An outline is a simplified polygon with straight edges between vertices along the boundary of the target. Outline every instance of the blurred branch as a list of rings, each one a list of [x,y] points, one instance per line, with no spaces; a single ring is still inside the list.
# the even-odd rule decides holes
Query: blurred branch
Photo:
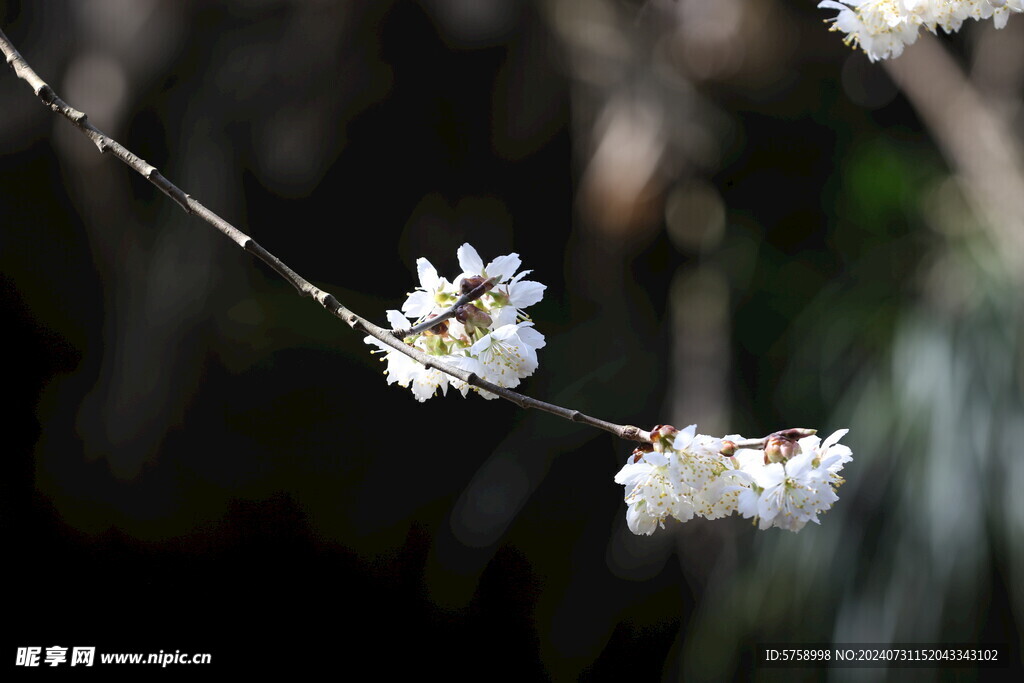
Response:
[[[924,32],[915,45],[898,59],[886,60],[885,67],[932,133],[954,171],[959,174],[971,204],[990,230],[1017,278],[1024,276],[1024,170],[1021,163],[1019,137],[985,100],[937,39]]]
[[[0,29],[0,49],[19,78],[27,82],[39,99],[53,111],[65,117],[95,144],[101,153],[110,152],[174,200],[186,213],[197,215],[245,250],[258,258],[295,287],[301,296],[312,298],[330,313],[355,329],[375,338],[427,367],[433,368],[514,403],[524,409],[538,409],[574,422],[586,424],[611,433],[623,439],[644,442],[650,441],[650,434],[634,426],[617,424],[595,418],[574,410],[537,400],[487,381],[472,373],[450,366],[396,339],[394,333],[370,322],[348,309],[331,294],[310,283],[244,233],[220,217],[165,178],[157,169],[93,126],[84,113],[75,109],[62,100],[32,69]],[[462,298],[469,297],[485,286],[486,282]],[[429,322],[435,324],[441,321],[436,317]]]

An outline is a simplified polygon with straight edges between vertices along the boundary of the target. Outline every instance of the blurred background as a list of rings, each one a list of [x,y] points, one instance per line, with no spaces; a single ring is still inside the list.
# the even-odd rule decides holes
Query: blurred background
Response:
[[[486,260],[514,251],[549,289],[530,315],[549,341],[525,393],[623,424],[697,423],[702,433],[758,436],[786,427],[847,428],[854,455],[836,508],[799,534],[754,529],[748,520],[694,521],[639,538],[627,532],[622,488],[612,481],[632,447],[601,432],[477,397],[437,397],[423,405],[385,379],[362,339],[200,221],[193,218],[45,108],[6,68],[0,81],[0,250],[11,466],[2,480],[8,574],[5,658],[18,646],[93,645],[105,652],[213,652],[215,667],[300,673],[370,661],[383,678],[425,673],[561,680],[778,679],[753,665],[758,643],[909,642],[999,644],[1020,673],[1024,603],[1024,352],[1024,182],[1021,161],[1024,16],[1012,16],[1006,29],[972,23],[954,37],[924,36],[897,61],[874,65],[829,32],[815,3],[774,0],[428,0],[408,2],[79,0],[75,2],[0,2],[0,26],[42,78],[99,126],[306,277],[376,323],[415,286],[415,259],[424,255],[448,278],[457,276],[456,247],[468,240]],[[901,670],[899,680],[984,680],[992,671]],[[877,681],[881,670],[803,671],[799,676]]]

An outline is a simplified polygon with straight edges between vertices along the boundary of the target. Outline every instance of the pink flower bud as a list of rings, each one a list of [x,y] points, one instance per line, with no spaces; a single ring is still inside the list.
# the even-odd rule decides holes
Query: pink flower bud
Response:
[[[471,303],[467,303],[458,307],[455,312],[455,318],[466,326],[468,332],[472,332],[478,329],[485,329],[492,323],[492,319],[488,314]]]
[[[662,453],[666,447],[671,447],[676,435],[678,434],[678,430],[674,427],[670,425],[655,425],[650,432],[654,450]]]
[[[778,463],[784,463],[799,452],[799,447],[796,441],[779,433],[775,433],[769,437],[765,449],[765,464]]]
[[[652,439],[656,436],[660,438],[670,439],[674,439],[678,432],[676,428],[670,425],[657,425],[652,431]]]
[[[481,276],[470,276],[462,280],[460,287],[461,293],[464,295],[468,294],[485,283],[488,283],[483,292],[490,291],[493,287],[493,283],[487,281],[489,280]]]
[[[653,451],[653,446],[650,444],[643,444],[634,449],[630,458],[627,459],[627,463],[637,463],[643,458],[646,453]]]

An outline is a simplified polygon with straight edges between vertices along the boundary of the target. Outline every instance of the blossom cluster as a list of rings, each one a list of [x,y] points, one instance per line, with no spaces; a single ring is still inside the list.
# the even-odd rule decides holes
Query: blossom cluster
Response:
[[[535,330],[524,309],[540,301],[547,286],[523,278],[532,271],[517,272],[522,264],[516,253],[498,257],[485,265],[477,252],[470,244],[464,244],[456,251],[462,272],[453,282],[439,276],[433,265],[425,257],[417,260],[419,287],[409,294],[400,311],[387,310],[387,319],[393,330],[404,330],[445,313],[465,295],[484,287],[486,292],[473,301],[459,305],[454,316],[421,333],[404,338],[405,343],[452,366],[470,372],[501,387],[514,387],[538,368],[537,350],[545,345],[544,335]],[[444,395],[450,385],[465,395],[472,387],[465,382],[422,364],[368,335],[363,341],[385,351],[387,381],[410,389],[421,403],[434,395],[439,388]],[[485,398],[496,398],[492,392],[479,391]]]
[[[966,19],[980,20],[992,18],[996,28],[1004,28],[1011,12],[1024,12],[1024,0],[823,0],[817,7],[838,10],[832,29],[847,34],[844,42],[854,47],[859,46],[872,61],[900,56],[905,45],[914,44],[921,26],[934,33],[941,27],[947,34],[958,31]]]
[[[737,448],[736,444],[747,441],[737,434],[723,439],[697,434],[695,424],[681,431],[669,426],[657,426],[651,433],[653,443],[637,449],[615,477],[615,482],[624,485],[627,524],[632,533],[650,535],[670,517],[684,523],[696,516],[715,519],[737,513],[746,518],[753,518],[761,529],[777,527],[797,532],[809,521],[819,523],[818,514],[829,509],[838,498],[835,491],[843,481],[839,474],[843,466],[852,459],[852,450],[838,442],[849,430],[843,429],[835,432],[823,442],[813,430],[795,429],[778,432],[765,439],[763,449]]]

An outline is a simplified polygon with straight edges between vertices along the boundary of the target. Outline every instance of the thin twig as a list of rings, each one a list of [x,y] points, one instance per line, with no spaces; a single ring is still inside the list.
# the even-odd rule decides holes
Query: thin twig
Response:
[[[401,339],[419,334],[455,316],[458,308],[467,303],[474,301],[479,298],[498,282],[500,276],[495,276],[485,281],[472,290],[461,297],[445,311],[418,324],[409,329],[403,330],[394,330],[393,335],[397,338]]]
[[[343,321],[352,328],[368,335],[423,364],[512,402],[524,409],[537,409],[609,432],[625,440],[650,442],[650,433],[630,425],[621,425],[589,416],[581,412],[534,399],[485,380],[473,373],[445,364],[396,338],[395,333],[372,323],[346,308],[331,294],[313,285],[249,237],[169,181],[154,167],[93,126],[86,114],[68,105],[31,68],[0,29],[0,49],[18,77],[26,82],[41,101],[53,111],[65,117],[93,142],[102,154],[110,152],[174,200],[186,213],[197,215],[246,251],[257,257],[296,288],[301,296],[312,298],[330,313]],[[427,328],[442,321],[440,316],[431,320]],[[476,289],[462,298],[476,294]]]
[[[758,439],[748,439],[732,442],[735,449],[750,449],[759,450],[764,448],[769,437],[763,437]]]

